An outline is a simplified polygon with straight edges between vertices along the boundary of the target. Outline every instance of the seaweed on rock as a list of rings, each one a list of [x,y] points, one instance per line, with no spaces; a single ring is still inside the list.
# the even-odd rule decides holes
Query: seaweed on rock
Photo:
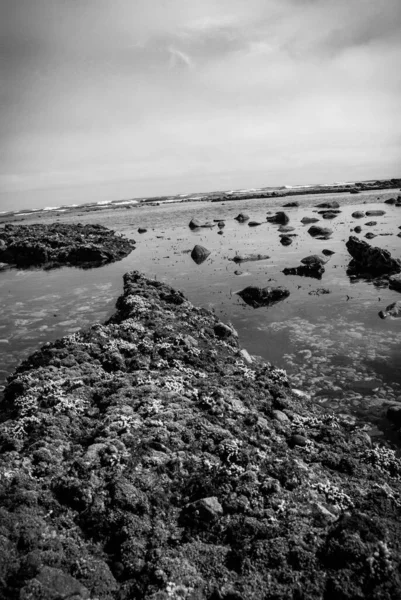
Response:
[[[400,597],[400,550],[401,462],[391,449],[372,445],[365,432],[338,416],[327,415],[304,395],[291,391],[285,372],[241,352],[235,330],[220,323],[210,311],[194,307],[180,292],[133,271],[124,276],[124,290],[111,320],[48,344],[24,361],[7,383],[0,427],[0,565],[0,596],[5,599],[52,599],[61,598],[114,600],[223,599],[364,598],[388,600]]]

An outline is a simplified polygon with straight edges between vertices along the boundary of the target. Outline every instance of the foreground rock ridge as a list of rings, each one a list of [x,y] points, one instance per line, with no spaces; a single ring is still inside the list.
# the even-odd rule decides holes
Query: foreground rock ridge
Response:
[[[401,463],[391,448],[373,445],[367,433],[347,419],[321,412],[302,392],[290,388],[284,371],[251,357],[240,347],[235,329],[220,322],[210,311],[194,307],[181,293],[164,284],[132,271],[124,276],[124,290],[111,320],[48,344],[24,361],[7,383],[0,426],[0,597],[5,599],[38,600],[206,599],[210,600],[271,599],[401,599],[400,564]]]
[[[119,260],[128,255],[134,248],[135,241],[117,235],[112,231],[100,225],[92,225],[52,223],[47,225],[43,224],[19,225],[6,224],[4,229],[0,230],[0,262],[8,263],[21,267],[37,266],[56,267],[63,265],[87,267],[98,266]]]

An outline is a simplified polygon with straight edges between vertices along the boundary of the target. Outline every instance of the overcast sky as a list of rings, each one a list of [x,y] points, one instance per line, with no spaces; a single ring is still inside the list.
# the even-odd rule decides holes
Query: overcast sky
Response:
[[[401,176],[401,0],[181,0],[0,0],[0,210],[196,191]]]

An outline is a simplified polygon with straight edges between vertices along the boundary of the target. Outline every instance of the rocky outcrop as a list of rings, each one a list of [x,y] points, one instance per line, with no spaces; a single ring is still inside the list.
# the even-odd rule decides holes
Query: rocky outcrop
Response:
[[[208,249],[200,245],[195,245],[191,253],[191,257],[194,261],[195,263],[199,265],[204,262],[211,253]]]
[[[49,268],[65,265],[69,266],[92,267],[120,260],[129,254],[135,247],[135,242],[119,235],[100,225],[73,225],[56,223],[48,225],[41,224],[23,225],[6,224],[1,233],[1,238],[4,243],[0,247],[0,262],[8,263],[19,267],[42,266]]]
[[[368,243],[353,236],[351,236],[346,244],[347,249],[353,259],[349,266],[349,270],[360,272],[368,272],[374,275],[389,274],[401,272],[401,260],[392,257],[389,251],[369,245]]]
[[[266,217],[266,220],[271,223],[283,225],[286,225],[289,221],[290,220],[288,216],[285,212],[280,211],[275,213],[275,215]]]
[[[0,597],[5,600],[95,600],[179,600],[290,599],[393,600],[400,597],[401,535],[399,524],[399,499],[401,495],[401,462],[392,448],[374,444],[363,429],[325,411],[298,390],[290,390],[285,372],[241,352],[230,326],[227,331],[210,311],[194,307],[180,292],[133,272],[124,277],[124,291],[110,320],[46,345],[26,360],[9,380],[2,406],[0,428]]]
[[[276,303],[284,299],[290,295],[290,293],[285,287],[265,287],[263,288],[255,286],[249,286],[237,293],[246,303],[254,308],[258,308],[264,306],[268,306]]]

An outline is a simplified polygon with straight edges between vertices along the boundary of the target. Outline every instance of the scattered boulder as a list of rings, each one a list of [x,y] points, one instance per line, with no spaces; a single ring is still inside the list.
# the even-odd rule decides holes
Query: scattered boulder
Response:
[[[376,237],[376,233],[375,235],[373,232],[370,232],[366,233],[364,237],[368,239],[374,239],[372,238]]]
[[[389,251],[376,247],[371,247],[368,243],[353,236],[351,236],[346,244],[347,249],[353,259],[349,266],[352,270],[361,271],[367,271],[374,274],[392,274],[401,272],[401,260],[393,258]]]
[[[320,239],[326,239],[331,236],[333,232],[332,229],[322,227],[314,225],[313,225],[309,228],[308,232],[312,237],[316,237]]]
[[[287,225],[281,225],[278,230],[279,232],[286,233],[290,232],[295,230],[295,228],[291,226]]]
[[[248,214],[244,213],[239,213],[235,219],[236,220],[241,223],[243,223],[249,220],[250,218]]]
[[[401,317],[401,301],[397,301],[387,306],[385,310],[378,313],[380,317],[380,318],[384,319],[388,317],[399,318]]]
[[[197,229],[203,226],[200,220],[195,218],[192,218],[189,224],[190,229],[195,230],[193,229]]]
[[[363,218],[365,217],[365,213],[362,211],[354,211],[351,216],[354,218]]]
[[[300,260],[302,264],[310,265],[319,264],[323,265],[327,263],[329,259],[324,256],[320,255],[311,255]]]
[[[396,204],[396,200],[395,198],[391,198],[386,200],[383,202],[390,205],[392,205]]]
[[[139,227],[138,229],[138,233],[142,234],[147,232],[147,229],[142,227]]]
[[[225,227],[225,222],[223,221],[219,221],[217,224],[218,228],[221,229]]]
[[[280,242],[283,246],[287,246],[291,245],[293,240],[292,237],[291,237],[287,235],[281,235],[280,238]]]
[[[337,201],[333,200],[335,201],[330,201],[321,203],[317,205],[315,205],[319,208],[333,209],[337,209],[340,208],[340,204]]]
[[[262,222],[253,221],[249,221],[248,226],[251,227],[255,227],[259,226],[263,224]]]
[[[249,305],[255,308],[271,305],[288,297],[290,294],[289,290],[283,287],[265,287],[263,288],[255,286],[248,286],[237,294]]]
[[[354,232],[359,234],[360,233],[362,232],[362,228],[361,226],[357,226],[354,228]]]
[[[376,226],[377,224],[377,222],[375,221],[368,221],[370,222],[366,222],[365,225],[366,226]]]
[[[237,263],[252,261],[256,261],[269,259],[270,257],[269,255],[257,254],[249,254],[247,255],[239,254],[230,259],[228,259]]]
[[[366,211],[366,216],[381,216],[385,214],[385,211],[383,210],[369,210],[371,211]]]
[[[204,262],[211,253],[209,250],[204,247],[200,245],[195,245],[191,253],[191,257],[194,261],[195,263],[199,265]]]
[[[335,252],[329,249],[323,249],[322,252],[323,255],[327,256],[331,256],[336,253]]]
[[[279,211],[280,212],[276,212],[276,214],[270,217],[269,215],[266,219],[266,220],[271,223],[283,225],[286,225],[289,221],[290,220],[288,216],[285,212]]]
[[[305,224],[309,224],[318,222],[319,220],[318,218],[312,217],[306,217],[306,216],[301,219],[301,223]]]

